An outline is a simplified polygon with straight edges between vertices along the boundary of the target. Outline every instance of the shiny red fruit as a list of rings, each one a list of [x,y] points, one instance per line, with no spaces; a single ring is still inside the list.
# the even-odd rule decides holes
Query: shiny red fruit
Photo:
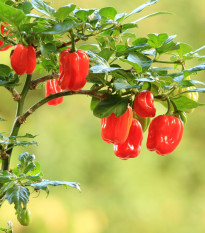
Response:
[[[178,118],[173,116],[161,115],[153,119],[149,127],[147,143],[147,146],[148,150],[152,151],[156,151],[159,155],[165,155],[169,154],[174,151],[180,142],[182,138],[183,133],[183,129],[184,129],[182,121]]]
[[[112,143],[114,144],[121,143],[125,142],[128,136],[129,132],[133,117],[133,113],[131,108],[129,107],[128,107],[125,113],[122,115],[118,117],[117,118],[113,112],[109,117],[103,118],[101,120],[101,135],[103,140],[108,143]]]
[[[143,138],[143,133],[141,125],[138,120],[134,119],[133,118],[132,122],[128,136],[128,137],[124,143],[118,144],[114,144],[114,152],[116,156],[123,160],[126,160],[130,158],[134,158],[138,156],[140,152]]]
[[[46,97],[50,95],[51,94],[55,94],[61,92],[61,89],[58,83],[58,79],[54,79],[56,80],[48,80],[46,83]],[[55,106],[63,102],[63,96],[62,96],[47,102],[48,106],[49,105]]]

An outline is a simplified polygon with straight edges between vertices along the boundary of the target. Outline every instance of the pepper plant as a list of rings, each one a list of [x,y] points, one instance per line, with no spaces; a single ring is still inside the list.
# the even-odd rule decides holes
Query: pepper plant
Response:
[[[0,0],[0,19],[1,23],[0,50],[4,51],[12,47],[11,56],[11,67],[0,63],[0,86],[7,89],[11,94],[11,101],[16,101],[16,116],[10,133],[0,133],[1,166],[0,175],[0,205],[7,201],[14,206],[18,220],[23,225],[28,225],[30,221],[30,211],[27,207],[31,190],[38,191],[42,190],[49,192],[49,185],[57,186],[61,185],[73,187],[79,189],[79,185],[75,182],[53,181],[44,178],[39,163],[35,161],[35,156],[27,152],[17,155],[13,149],[17,146],[35,145],[34,136],[30,133],[23,135],[19,134],[20,128],[25,126],[27,118],[33,114],[45,104],[54,106],[63,102],[63,96],[84,95],[91,97],[91,110],[96,117],[101,118],[102,136],[103,140],[114,145],[114,152],[116,156],[125,159],[137,157],[140,152],[144,132],[149,127],[147,147],[151,151],[155,150],[159,154],[163,155],[171,153],[178,145],[182,137],[184,126],[186,122],[186,115],[202,104],[198,103],[198,93],[205,93],[204,82],[197,81],[197,72],[205,70],[204,56],[198,54],[205,46],[193,51],[192,47],[187,44],[176,41],[176,36],[165,33],[156,34],[151,33],[143,37],[137,37],[138,23],[144,19],[162,14],[170,14],[166,12],[156,12],[139,18],[138,13],[159,1],[151,0],[136,8],[130,13],[118,13],[114,7],[105,7],[101,9],[82,9],[71,3],[54,10],[47,2],[39,0]],[[34,93],[37,88],[42,88],[46,87],[45,97],[26,110],[24,104],[27,100],[27,92]],[[156,111],[154,104],[156,100],[167,108],[163,115],[155,117]],[[10,162],[13,156],[18,156],[20,162],[14,168],[10,168]],[[193,59],[199,64],[193,67],[188,67],[187,63]],[[135,21],[130,21],[130,16],[137,16]],[[5,227],[0,229],[6,231]]]

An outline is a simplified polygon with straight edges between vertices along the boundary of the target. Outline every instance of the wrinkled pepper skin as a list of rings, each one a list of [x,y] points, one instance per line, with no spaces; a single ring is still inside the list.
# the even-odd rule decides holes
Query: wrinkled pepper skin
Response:
[[[182,138],[183,133],[183,129],[184,129],[182,121],[178,118],[173,116],[161,115],[153,119],[149,127],[147,143],[147,146],[148,150],[152,151],[156,151],[159,155],[165,155],[169,154],[174,151],[180,142]]]
[[[144,90],[140,92],[136,95],[134,102],[134,109],[135,113],[141,117],[154,117],[156,113],[156,108],[154,106],[154,98],[152,92],[145,90]]]
[[[125,113],[122,115],[118,117],[117,118],[113,112],[109,117],[103,118],[101,120],[101,135],[103,140],[108,143],[118,144],[119,143],[124,143],[126,140],[128,136],[129,132],[133,117],[133,113],[131,108],[129,107],[128,107]]]
[[[59,80],[59,84],[62,90],[67,90],[76,91],[82,89],[86,83],[86,77],[88,76],[89,70],[89,58],[86,52],[81,50],[79,50],[76,52],[71,53],[69,49],[66,49],[60,53],[59,60],[59,69],[60,75]]]
[[[46,83],[46,97],[50,95],[51,94],[55,94],[61,92],[61,88],[60,88],[58,83],[58,79],[54,79],[56,80],[48,80]],[[49,105],[55,106],[63,102],[63,96],[58,98],[57,98],[47,102],[48,106]]]
[[[114,152],[116,156],[123,160],[126,160],[130,158],[134,158],[138,156],[140,152],[143,138],[143,133],[141,125],[139,121],[133,118],[128,137],[124,143],[118,144],[114,144]]]
[[[7,35],[8,33],[8,31],[6,31],[6,33],[4,32],[5,28],[4,25],[1,25],[1,35]],[[5,48],[0,49],[0,51],[5,51],[12,47],[14,45],[8,45],[4,47]],[[4,41],[0,41],[0,48],[4,43]],[[10,33],[9,36],[10,36],[14,33]],[[6,24],[8,25],[9,24],[5,23]]]
[[[36,51],[34,47],[30,45],[27,47],[21,44],[19,44],[14,47],[14,50],[11,56],[11,65],[15,72],[19,75],[28,74],[32,74],[35,69],[36,65]]]

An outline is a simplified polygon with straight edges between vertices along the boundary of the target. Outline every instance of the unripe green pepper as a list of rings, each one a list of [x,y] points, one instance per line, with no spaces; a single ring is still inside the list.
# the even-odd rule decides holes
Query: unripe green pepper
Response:
[[[23,208],[20,212],[19,214],[18,212],[17,218],[21,225],[28,226],[31,222],[31,213],[29,209],[27,208]]]
[[[199,96],[198,92],[187,92],[180,95],[183,96],[184,96],[194,101],[198,102]],[[180,88],[182,87],[177,88],[173,93],[175,95],[176,95],[183,92],[196,89],[196,87],[194,86],[189,86],[191,87]],[[194,107],[193,109],[185,109],[184,111],[187,113],[192,113],[194,111]],[[191,80],[190,76],[189,76],[184,79],[186,80]]]

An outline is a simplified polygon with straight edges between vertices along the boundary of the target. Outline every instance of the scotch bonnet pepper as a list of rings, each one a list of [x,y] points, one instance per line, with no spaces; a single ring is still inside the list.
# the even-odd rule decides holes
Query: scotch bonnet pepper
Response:
[[[81,50],[79,50],[76,52],[70,52],[70,49],[66,49],[61,52],[59,58],[59,69],[60,75],[59,80],[59,84],[62,90],[67,90],[76,91],[82,89],[86,83],[86,77],[88,76],[89,68],[89,58],[86,52]]]
[[[148,150],[152,151],[156,151],[159,155],[165,155],[170,153],[174,151],[180,142],[182,138],[183,133],[183,129],[184,129],[182,121],[178,118],[174,116],[160,115],[155,118],[152,121],[149,127],[148,133],[147,146]]]
[[[135,119],[133,119],[132,122],[129,132],[128,136],[125,142],[120,144],[114,144],[114,152],[116,156],[123,160],[126,160],[130,158],[134,158],[138,156],[140,152],[143,138],[143,133],[141,125],[139,121]]]
[[[15,72],[19,75],[28,74],[32,74],[35,69],[36,65],[36,52],[35,48],[31,45],[30,45],[27,47],[26,48],[23,44],[19,44],[15,46],[14,49],[13,53],[11,55],[11,65]]]
[[[135,113],[141,117],[154,117],[156,113],[156,108],[154,106],[154,99],[153,95],[150,91],[144,90],[140,92],[136,95],[134,102],[134,109]]]
[[[103,118],[101,120],[101,135],[103,140],[108,143],[118,144],[119,143],[124,143],[126,140],[128,136],[130,128],[132,122],[133,114],[132,109],[129,107],[128,107],[125,113],[122,115],[118,117],[115,116],[115,113],[112,113],[109,117]]]
[[[46,83],[46,97],[50,95],[51,94],[55,94],[61,92],[61,89],[58,84],[58,79],[54,79],[56,80],[48,80]],[[47,104],[50,105],[55,106],[63,102],[63,96],[61,97],[59,97],[55,99],[48,101]]]

